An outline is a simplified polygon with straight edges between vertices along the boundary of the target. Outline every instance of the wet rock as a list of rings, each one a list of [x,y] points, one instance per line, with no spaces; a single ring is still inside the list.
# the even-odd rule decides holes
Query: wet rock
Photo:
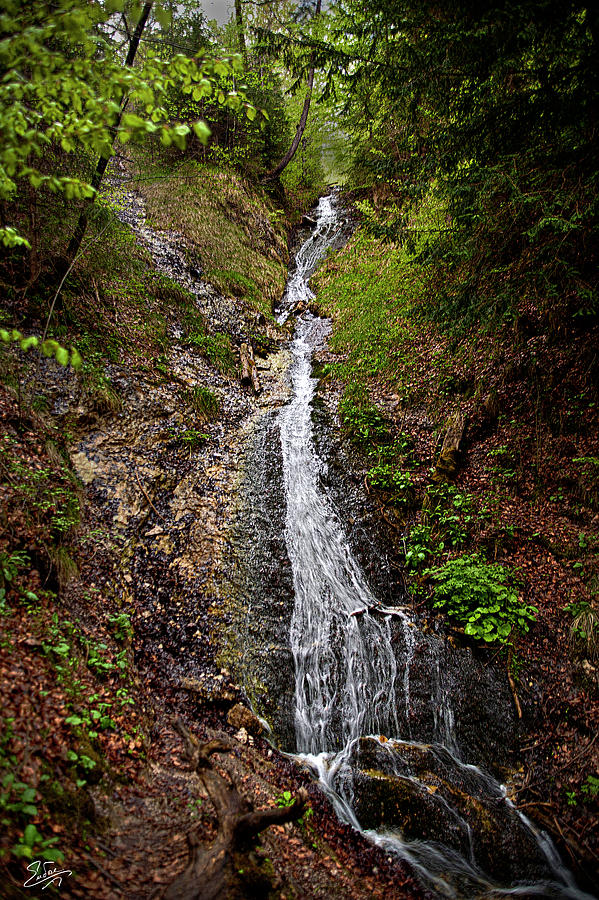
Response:
[[[502,884],[531,879],[541,879],[549,874],[546,860],[532,830],[512,807],[497,783],[476,767],[464,765],[439,745],[426,745],[368,737],[359,739],[351,759],[354,808],[362,827],[399,830],[405,840],[421,840],[439,842],[472,862]]]
[[[238,730],[245,728],[246,732],[255,736],[259,736],[263,733],[263,728],[262,724],[256,715],[248,708],[241,703],[237,703],[229,711],[227,715],[227,723]]]
[[[253,743],[253,738],[250,736],[245,728],[240,728],[234,735],[235,739],[244,745]]]
[[[196,678],[190,677],[183,678],[180,683],[180,688],[194,695],[196,699],[205,704],[212,704],[227,705],[237,703],[240,696],[239,688],[221,675],[203,674]]]

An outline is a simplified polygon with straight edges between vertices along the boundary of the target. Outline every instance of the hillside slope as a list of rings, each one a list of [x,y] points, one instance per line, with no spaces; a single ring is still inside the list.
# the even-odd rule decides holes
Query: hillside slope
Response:
[[[596,883],[599,849],[593,825],[597,815],[599,758],[596,737],[599,720],[599,503],[597,326],[583,319],[548,320],[534,306],[521,309],[511,324],[504,320],[469,323],[443,316],[443,295],[432,293],[430,271],[402,247],[379,239],[361,227],[346,248],[331,256],[313,279],[320,311],[334,319],[329,351],[321,355],[321,396],[337,412],[346,442],[352,447],[356,476],[366,484],[385,525],[415,611],[428,616],[432,627],[445,627],[450,640],[488,648],[488,664],[507,668],[520,721],[519,752],[515,760],[518,802],[526,813],[554,836],[565,858],[589,887]],[[490,592],[488,604],[473,600],[503,583],[510,586],[520,613],[479,610],[497,603]]]

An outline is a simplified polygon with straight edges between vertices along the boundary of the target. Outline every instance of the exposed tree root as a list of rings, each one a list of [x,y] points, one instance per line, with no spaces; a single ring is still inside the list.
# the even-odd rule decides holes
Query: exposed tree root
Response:
[[[178,718],[174,723],[175,730],[181,735],[192,770],[196,771],[218,817],[218,834],[210,844],[203,845],[196,830],[189,833],[189,859],[186,867],[161,895],[166,900],[232,900],[250,897],[267,897],[272,888],[269,876],[253,851],[258,835],[267,827],[296,820],[303,815],[308,793],[302,789],[291,806],[277,807],[255,811],[247,799],[240,794],[229,775],[230,782],[214,769],[211,758],[214,754],[231,752],[234,746],[219,739],[200,744]]]

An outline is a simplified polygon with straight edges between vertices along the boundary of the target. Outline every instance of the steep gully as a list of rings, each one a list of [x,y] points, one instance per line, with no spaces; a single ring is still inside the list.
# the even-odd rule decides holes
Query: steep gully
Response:
[[[241,658],[232,664],[256,710],[269,724],[272,741],[316,777],[341,818],[393,855],[407,861],[428,887],[441,897],[487,897],[504,895],[583,898],[549,840],[515,810],[503,785],[488,772],[501,777],[514,731],[507,686],[467,650],[423,631],[399,604],[405,603],[385,571],[384,550],[370,534],[366,550],[350,527],[351,489],[344,476],[334,472],[327,459],[333,436],[320,422],[314,404],[318,384],[312,373],[312,355],[325,345],[330,323],[305,311],[297,320],[288,375],[245,429],[245,472],[239,483],[239,504],[220,593],[235,596],[233,636]],[[313,300],[307,281],[328,248],[338,243],[344,215],[334,194],[319,202],[316,227],[298,250],[279,313],[281,323]],[[188,270],[174,235],[158,235],[146,228],[142,206],[132,193],[121,215],[149,247],[159,269],[174,276],[192,290],[209,318],[216,311],[223,318],[222,298],[214,299],[209,286]],[[236,312],[232,306],[226,322],[233,332]]]
[[[312,355],[325,344],[331,324],[306,310],[313,297],[307,280],[338,234],[343,213],[334,194],[320,200],[313,232],[298,250],[278,318],[284,323],[295,309],[306,309],[297,320],[289,376],[292,397],[282,409],[269,412],[249,443],[237,534],[237,559],[244,557],[236,586],[244,599],[242,676],[255,707],[271,725],[273,740],[314,773],[341,819],[411,865],[427,886],[441,897],[533,896],[583,898],[550,841],[514,808],[505,786],[487,771],[498,773],[514,731],[506,687],[466,649],[450,648],[444,639],[422,632],[394,597],[376,596],[360,563],[340,505],[330,488],[326,462],[317,450],[313,404],[318,381],[312,374]]]

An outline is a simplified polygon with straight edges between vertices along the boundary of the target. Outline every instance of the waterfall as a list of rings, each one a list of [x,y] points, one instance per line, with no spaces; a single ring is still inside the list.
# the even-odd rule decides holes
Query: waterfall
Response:
[[[419,742],[410,725],[411,688],[410,668],[415,652],[415,624],[400,610],[388,610],[373,593],[351,549],[341,518],[323,484],[324,462],[318,457],[313,438],[312,405],[317,383],[312,374],[312,353],[322,347],[330,330],[330,323],[305,311],[298,320],[292,347],[293,360],[290,371],[292,398],[279,414],[286,507],[285,540],[292,567],[295,602],[290,631],[295,681],[295,729],[297,755],[313,769],[340,817],[392,853],[409,862],[427,885],[443,897],[499,896],[506,893],[583,899],[548,838],[539,832],[508,802],[505,789],[482,770],[461,760],[455,734],[455,717],[442,657],[435,660],[427,699],[432,708],[433,743]],[[454,801],[460,792],[443,789],[454,777],[482,809],[500,807],[506,828],[514,828],[522,855],[534,856],[538,881],[507,876],[508,883],[486,874],[476,854],[485,855],[473,828],[468,810]],[[363,820],[378,816],[358,796],[357,790],[383,776],[417,797],[422,809],[446,822],[452,845],[403,836],[399,827],[364,828]],[[333,194],[319,200],[316,228],[298,251],[278,319],[284,322],[301,300],[307,306],[314,297],[307,282],[340,228],[337,196]]]

